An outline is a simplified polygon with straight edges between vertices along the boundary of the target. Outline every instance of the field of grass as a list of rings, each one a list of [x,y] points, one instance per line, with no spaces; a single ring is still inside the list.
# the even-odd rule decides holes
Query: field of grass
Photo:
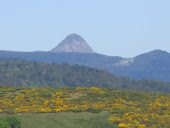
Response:
[[[23,113],[17,114],[13,114],[9,116],[15,116],[19,118],[21,120],[22,124],[22,128],[113,128],[113,123],[109,122],[108,119],[109,118],[113,115],[108,112],[93,113],[87,112],[74,113],[72,112],[60,112],[58,113],[43,113],[27,114]],[[0,117],[4,117],[5,116],[1,114]],[[116,124],[115,127],[116,128]]]
[[[21,120],[23,128],[35,128],[33,127],[39,128],[39,127],[43,128],[47,127],[54,128],[58,127],[61,128],[105,128],[115,127],[126,128],[170,128],[170,94],[162,93],[147,93],[141,92],[113,89],[90,87],[92,88],[83,88],[79,87],[75,88],[70,88],[40,87],[14,87],[0,86],[0,110],[1,116],[6,115],[10,116],[12,115],[16,116]]]

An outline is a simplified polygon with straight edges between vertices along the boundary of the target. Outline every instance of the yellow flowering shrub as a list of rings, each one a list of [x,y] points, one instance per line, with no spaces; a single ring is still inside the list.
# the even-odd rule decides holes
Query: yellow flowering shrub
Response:
[[[170,94],[161,94],[143,93],[134,91],[130,91],[109,89],[103,89],[95,87],[87,88],[78,87],[76,88],[57,88],[51,87],[43,88],[43,87],[35,89],[36,88],[32,88],[12,87],[5,87],[0,88],[0,95],[1,93],[0,102],[0,113],[5,113],[9,114],[18,113],[34,113],[57,112],[66,112],[70,111],[77,112],[86,112],[84,111],[93,112],[108,111],[114,115],[110,118],[108,120],[114,124],[121,128],[150,128],[163,127],[167,128],[170,127]]]

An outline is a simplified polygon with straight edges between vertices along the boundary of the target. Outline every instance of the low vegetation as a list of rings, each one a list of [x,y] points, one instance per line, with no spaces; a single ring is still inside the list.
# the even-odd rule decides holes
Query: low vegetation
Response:
[[[49,114],[56,113],[65,113],[69,115],[70,112],[78,113],[83,114],[84,112],[88,112],[101,115],[100,114],[104,112],[108,112],[113,115],[106,118],[111,122],[104,125],[108,125],[109,128],[111,123],[113,127],[128,128],[132,127],[133,128],[158,128],[163,127],[167,128],[170,127],[170,95],[161,93],[151,93],[132,91],[112,89],[103,88],[103,89],[95,87],[87,88],[78,87],[74,88],[68,87],[63,88],[47,87],[14,87],[0,86],[0,113],[7,115],[14,114],[19,114],[28,113],[32,114],[45,113]],[[80,119],[75,121],[82,122],[82,126],[84,122]]]
[[[107,119],[113,115],[108,112],[93,113],[87,112],[76,113],[72,112],[60,112],[56,113],[21,113],[12,115],[18,118],[22,123],[21,128],[114,128],[119,128]],[[7,115],[7,116],[11,116],[11,115]]]
[[[4,118],[0,118],[0,128],[20,128],[21,126],[21,122],[18,118],[14,117],[6,117]]]

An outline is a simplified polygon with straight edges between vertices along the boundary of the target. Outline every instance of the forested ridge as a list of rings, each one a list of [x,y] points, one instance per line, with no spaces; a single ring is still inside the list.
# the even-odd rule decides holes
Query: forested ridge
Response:
[[[119,77],[107,72],[107,71],[95,69],[83,66],[74,65],[62,64],[50,64],[46,63],[30,62],[15,60],[1,60],[0,63],[0,85],[17,86],[53,86],[62,87],[66,86],[73,87],[95,87],[114,88],[123,89],[136,90],[143,91],[164,92],[170,92],[170,84],[168,83],[155,81],[147,80],[142,80],[138,81],[132,80],[128,78],[123,77]]]
[[[135,57],[131,58],[124,58],[116,56],[108,56],[96,53],[91,54],[89,53],[85,53],[87,54],[72,52],[68,53],[62,52],[63,53],[46,52],[29,52],[1,51],[0,49],[0,59],[19,59],[27,61],[34,61],[46,63],[53,63],[62,64],[60,63],[76,64],[84,66],[87,66],[92,68],[103,69],[118,76],[128,77],[132,79],[139,80],[145,79],[161,81],[168,82],[170,82],[170,73],[169,75],[170,69],[169,67],[170,63],[170,53],[160,50],[155,50],[147,53],[141,54]]]

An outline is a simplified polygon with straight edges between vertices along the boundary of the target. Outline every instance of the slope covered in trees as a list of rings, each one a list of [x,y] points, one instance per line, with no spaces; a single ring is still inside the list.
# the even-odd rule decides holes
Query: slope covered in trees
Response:
[[[0,63],[0,84],[2,85],[15,86],[53,86],[62,87],[66,86],[73,87],[93,87],[91,86],[97,87],[114,88],[125,89],[134,90],[145,91],[166,92],[170,92],[170,85],[169,83],[159,82],[147,80],[142,80],[138,81],[130,80],[129,78],[119,77],[105,71],[86,67],[84,66],[73,65],[63,64],[50,64],[33,62],[15,61],[9,61],[1,60]]]
[[[49,63],[55,63],[62,64],[60,63],[76,64],[90,67],[95,68],[107,70],[107,71],[117,75],[120,76],[128,77],[132,79],[139,80],[145,79],[161,81],[170,82],[170,67],[169,69],[170,61],[170,53],[163,51],[159,50],[155,50],[144,54],[142,54],[133,58],[125,58],[113,56],[108,56],[95,53],[91,54],[89,53],[85,54],[81,53],[68,53],[40,52],[18,52],[4,51],[0,51],[0,58],[9,59],[20,59],[28,61],[33,61]]]

